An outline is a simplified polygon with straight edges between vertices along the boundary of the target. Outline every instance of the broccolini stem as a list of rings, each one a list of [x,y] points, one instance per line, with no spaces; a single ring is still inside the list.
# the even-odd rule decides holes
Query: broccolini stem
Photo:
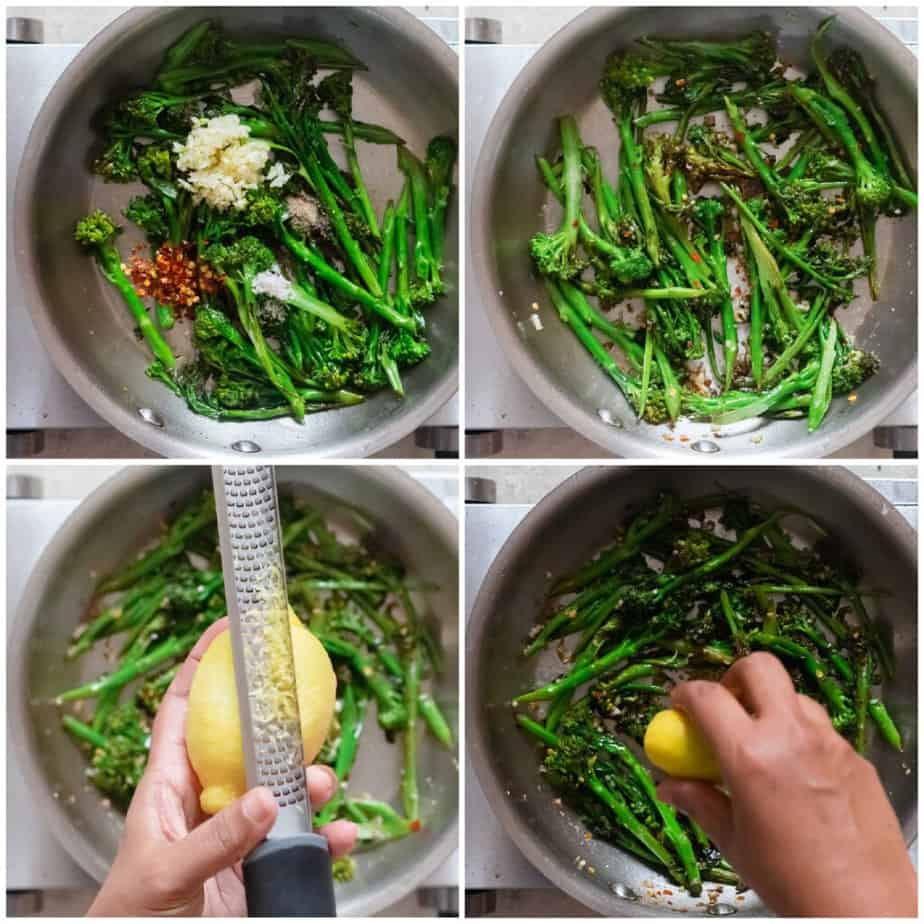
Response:
[[[637,638],[626,638],[604,655],[576,668],[569,673],[546,685],[521,695],[513,701],[513,705],[554,699],[564,693],[573,691],[587,682],[610,671],[621,662],[645,646],[663,637],[667,629],[651,629]]]
[[[61,703],[96,698],[112,690],[120,689],[132,681],[168,661],[187,654],[197,640],[200,634],[198,630],[196,632],[169,638],[135,661],[126,663],[109,675],[104,675],[96,680],[65,692],[55,698],[55,703]]]
[[[835,726],[840,729],[853,714],[853,709],[847,696],[836,680],[831,676],[824,663],[816,657],[811,650],[789,639],[779,636],[770,636],[762,632],[755,632],[750,635],[750,639],[753,644],[770,650],[779,655],[797,660],[800,664],[806,677],[810,678],[818,687],[829,706]]]
[[[430,693],[426,692],[421,692],[418,697],[418,709],[430,732],[447,750],[452,751],[454,747],[454,736],[451,728],[441,709]]]
[[[365,697],[358,696],[354,684],[348,683],[344,691],[340,716],[340,743],[335,761],[334,770],[338,778],[341,782],[347,779],[354,764],[363,727],[366,703]]]
[[[104,748],[107,744],[107,740],[104,735],[100,734],[92,728],[71,715],[64,715],[61,720],[63,728],[80,741],[84,742],[94,748]]]
[[[394,731],[405,727],[408,717],[406,708],[398,691],[378,669],[374,661],[362,654],[360,650],[341,639],[324,634],[320,640],[329,653],[349,662],[357,677],[361,677],[369,688],[376,700],[378,709],[378,722],[385,731]]]
[[[870,704],[870,683],[873,671],[873,661],[870,652],[866,651],[859,669],[856,674],[855,700],[856,716],[856,721],[854,737],[854,746],[857,752],[862,755],[866,753],[867,746],[866,733],[866,719]]]
[[[632,774],[660,816],[664,826],[664,832],[674,849],[683,867],[686,887],[694,897],[702,892],[702,881],[699,867],[691,841],[678,820],[675,810],[658,799],[654,782],[650,774],[625,744],[607,735],[601,737],[600,744],[605,751],[619,758]]]
[[[149,317],[145,304],[136,292],[134,285],[122,269],[121,258],[116,248],[111,245],[102,245],[96,248],[97,261],[104,276],[119,292],[130,311],[140,331],[157,359],[168,369],[176,368],[176,360],[171,349]]]
[[[771,385],[785,370],[794,359],[799,355],[822,320],[828,301],[824,292],[819,292],[804,324],[795,339],[788,345],[764,374],[763,380],[766,385]]]
[[[298,259],[309,265],[319,278],[342,291],[373,311],[394,326],[413,331],[417,331],[417,324],[413,317],[403,315],[387,302],[384,295],[377,296],[353,282],[335,269],[319,254],[312,248],[294,236],[283,223],[279,222],[277,226],[283,242]],[[380,292],[384,293],[387,289],[387,276],[384,284],[380,286]],[[383,261],[386,252],[383,248]],[[381,276],[381,268],[377,280]]]
[[[785,514],[782,510],[773,514],[766,520],[752,527],[740,534],[740,538],[726,550],[689,571],[664,579],[658,593],[658,599],[661,600],[678,588],[722,569],[741,554],[746,549],[769,529]]]
[[[429,218],[428,214],[429,202],[428,181],[420,161],[403,146],[398,148],[398,161],[401,171],[405,174],[410,190],[411,207],[413,212],[415,242],[414,249],[416,278],[422,282],[439,284],[439,268],[434,259],[431,246]]]
[[[682,393],[681,388],[670,362],[659,344],[657,336],[653,335],[655,359],[663,386],[664,402],[671,421],[675,422],[679,417],[682,409]]]
[[[622,796],[606,787],[599,779],[592,769],[587,774],[587,784],[590,789],[612,812],[623,827],[638,840],[657,858],[678,882],[686,881],[682,872],[678,867],[673,857],[666,849],[635,816]]]
[[[232,296],[237,308],[239,321],[250,339],[267,377],[288,402],[294,419],[298,422],[302,422],[305,414],[305,402],[298,392],[288,373],[281,365],[266,341],[263,331],[255,315],[252,292],[249,279],[244,279],[241,287],[236,280],[226,277],[225,284]]]
[[[316,156],[312,155],[307,159],[306,166],[311,183],[321,200],[348,259],[353,266],[369,293],[377,299],[382,299],[383,293],[378,282],[378,277],[370,265],[366,256],[360,248],[349,229],[341,207],[332,193]]]
[[[862,136],[876,169],[884,175],[889,175],[889,162],[869,121],[863,110],[853,99],[844,87],[831,72],[821,48],[822,40],[836,17],[832,15],[821,22],[815,32],[810,45],[811,56],[830,97],[847,111],[859,128]]]
[[[870,715],[874,720],[887,743],[896,751],[903,752],[903,742],[901,734],[890,715],[886,707],[880,699],[874,697],[869,700],[868,710]]]
[[[522,713],[518,713],[515,717],[518,724],[525,730],[531,734],[548,747],[557,748],[559,744],[559,739],[555,734]]]
[[[342,133],[348,168],[353,178],[354,185],[361,213],[372,234],[376,239],[380,239],[381,235],[374,207],[364,180],[355,145],[354,126],[351,118],[342,119]]]
[[[186,511],[171,524],[161,542],[130,565],[104,579],[96,588],[96,594],[104,594],[125,589],[146,575],[158,570],[168,561],[184,552],[187,541],[207,526],[215,522],[214,500],[208,495],[200,505]]]
[[[832,317],[828,324],[828,331],[824,341],[819,372],[813,391],[808,413],[807,425],[809,432],[814,432],[820,425],[830,406],[832,398],[832,376],[836,353],[838,334],[837,322]]]
[[[395,207],[393,202],[389,199],[384,212],[382,226],[382,251],[379,262],[378,277],[379,285],[386,299],[389,297],[392,272],[395,241]]]
[[[565,280],[559,280],[559,285],[564,296],[581,317],[585,324],[598,330],[613,341],[625,354],[628,361],[637,370],[641,370],[644,350],[636,342],[629,331],[614,324],[588,301],[583,291]]]
[[[410,196],[409,183],[405,182],[398,204],[395,215],[395,245],[396,293],[395,300],[401,312],[407,316],[411,316],[411,302],[408,249],[408,205]]]
[[[416,639],[412,645],[405,664],[404,704],[407,715],[407,721],[403,737],[403,767],[401,783],[403,806],[405,817],[411,821],[419,819],[419,792],[417,776],[417,728],[420,662]]]
[[[642,544],[661,532],[669,526],[676,511],[672,503],[659,505],[654,516],[642,521],[640,526],[636,520],[622,542],[602,554],[594,561],[585,566],[572,576],[557,582],[552,591],[556,595],[581,589],[612,570],[621,563],[635,556]]]
[[[644,172],[642,151],[635,141],[631,116],[625,115],[617,120],[627,175],[643,229],[646,250],[652,262],[656,268],[660,266],[660,237],[648,193]]]
[[[768,192],[772,195],[786,215],[789,223],[793,224],[793,217],[787,203],[781,197],[781,184],[778,176],[767,164],[762,153],[750,136],[745,118],[732,100],[725,96],[725,108],[732,126],[735,140],[749,162],[754,168]]]

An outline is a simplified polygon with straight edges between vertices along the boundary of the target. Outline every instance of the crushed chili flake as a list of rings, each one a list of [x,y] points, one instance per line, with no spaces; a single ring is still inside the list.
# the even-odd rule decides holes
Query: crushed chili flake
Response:
[[[190,315],[205,296],[216,293],[221,286],[222,278],[211,266],[197,259],[191,246],[187,242],[177,246],[165,242],[156,252],[153,261],[133,253],[127,271],[139,297],[153,299],[160,304],[172,306],[182,312]]]

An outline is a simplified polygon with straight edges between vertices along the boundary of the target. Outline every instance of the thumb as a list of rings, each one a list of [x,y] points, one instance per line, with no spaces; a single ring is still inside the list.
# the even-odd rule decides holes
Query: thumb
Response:
[[[170,852],[178,891],[198,889],[208,879],[241,860],[263,841],[276,819],[278,807],[269,789],[260,786],[249,791],[242,797],[193,830],[184,838],[174,844]]]
[[[658,786],[657,793],[658,799],[670,805],[695,820],[706,832],[714,843],[725,853],[729,845],[733,831],[733,822],[731,804],[729,798],[712,784],[704,782],[676,779],[667,779]]]

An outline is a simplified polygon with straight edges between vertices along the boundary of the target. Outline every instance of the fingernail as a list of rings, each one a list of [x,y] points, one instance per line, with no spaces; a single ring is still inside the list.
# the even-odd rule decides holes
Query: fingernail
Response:
[[[274,802],[272,795],[265,787],[258,787],[246,793],[242,800],[241,807],[243,813],[247,819],[256,824],[264,822],[272,814]]]
[[[312,765],[307,768],[306,773],[309,788],[315,787],[326,792],[333,792],[338,784],[338,779],[333,770],[325,765]]]

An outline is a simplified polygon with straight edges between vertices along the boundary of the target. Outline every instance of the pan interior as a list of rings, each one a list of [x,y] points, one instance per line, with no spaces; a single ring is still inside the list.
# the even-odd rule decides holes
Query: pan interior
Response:
[[[781,59],[805,73],[810,69],[808,41],[827,10],[807,7],[798,9],[713,8],[597,10],[575,20],[545,46],[527,66],[531,80],[515,84],[491,129],[487,149],[497,142],[493,171],[478,174],[474,228],[481,220],[485,240],[473,240],[473,248],[482,254],[487,277],[482,284],[483,301],[511,347],[514,363],[543,400],[570,424],[602,446],[620,455],[689,455],[691,446],[704,439],[720,455],[779,453],[821,456],[865,433],[887,411],[855,428],[853,421],[880,405],[890,410],[914,385],[917,332],[916,215],[880,220],[877,230],[881,298],[873,305],[865,280],[857,281],[858,296],[840,316],[860,347],[876,352],[882,363],[879,374],[863,385],[856,403],[837,398],[809,448],[805,420],[753,420],[715,430],[710,424],[682,421],[674,430],[639,422],[620,392],[558,318],[528,255],[531,235],[556,225],[562,210],[546,190],[531,162],[534,155],[556,156],[560,150],[556,117],[569,112],[577,117],[583,142],[597,146],[609,177],[615,177],[619,143],[613,119],[598,94],[598,83],[608,54],[632,48],[639,37],[732,39],[754,29],[768,30],[778,36]],[[917,164],[917,90],[913,74],[884,30],[863,14],[843,10],[829,33],[829,47],[847,44],[860,52],[877,78],[879,99],[909,163]]]
[[[363,455],[398,439],[415,427],[423,404],[431,415],[454,389],[457,348],[457,213],[451,208],[445,249],[447,294],[427,312],[427,335],[433,353],[407,374],[405,399],[383,391],[358,406],[308,416],[302,425],[290,419],[241,423],[212,421],[192,413],[183,400],[144,374],[151,359],[148,347],[135,336],[131,316],[112,287],[103,280],[94,263],[72,239],[73,222],[92,209],[103,208],[117,217],[141,184],[107,184],[91,172],[91,163],[101,148],[100,121],[106,105],[150,81],[166,49],[185,30],[208,15],[219,20],[231,35],[253,40],[299,35],[332,39],[343,44],[369,67],[355,74],[355,117],[392,127],[420,157],[432,135],[457,136],[457,86],[441,55],[393,15],[363,9],[241,8],[159,10],[139,28],[122,32],[98,54],[83,53],[68,73],[69,83],[46,134],[29,142],[32,199],[26,203],[27,223],[19,243],[34,287],[31,309],[46,326],[46,341],[60,370],[109,421],[139,442],[166,455],[190,455],[225,450],[240,439],[255,442],[265,451],[311,451],[318,455]],[[394,147],[358,142],[360,159],[373,201],[380,214],[388,200],[397,200],[402,182]],[[166,336],[179,358],[191,355],[190,322],[181,320]],[[124,258],[143,235],[127,221],[119,246]],[[156,412],[165,425],[155,429],[138,415],[142,407]],[[331,135],[330,148],[339,157],[341,144]],[[428,93],[413,90],[425,82]]]
[[[682,497],[702,496],[722,488],[746,494],[770,509],[793,505],[819,519],[846,560],[857,566],[866,586],[889,589],[889,594],[871,601],[874,618],[894,647],[898,673],[884,688],[884,699],[896,717],[906,742],[904,754],[897,754],[877,739],[869,751],[901,820],[908,843],[916,837],[916,562],[897,538],[892,523],[901,516],[881,499],[859,502],[857,494],[845,494],[833,481],[806,470],[659,468],[583,473],[558,489],[574,488],[556,505],[552,494],[523,521],[489,572],[475,607],[469,651],[473,750],[483,789],[506,830],[542,872],[577,899],[603,913],[614,915],[662,915],[670,910],[704,914],[708,893],[695,899],[649,867],[602,841],[584,839],[585,828],[538,772],[543,754],[515,724],[509,703],[516,695],[552,679],[557,673],[550,660],[522,658],[522,645],[542,611],[547,590],[560,578],[577,570],[612,538],[626,511],[666,490]],[[715,895],[715,902],[743,914],[767,914],[752,891],[739,896],[727,886]],[[787,530],[806,539],[812,534],[794,518],[786,521]],[[622,898],[627,887],[636,898],[629,904]]]
[[[66,832],[66,844],[89,873],[102,879],[114,858],[123,825],[122,814],[108,807],[84,776],[86,762],[60,724],[60,710],[50,703],[57,692],[100,675],[106,662],[91,655],[75,662],[64,660],[70,637],[91,600],[97,577],[130,559],[158,534],[158,525],[210,485],[208,469],[161,469],[140,488],[114,497],[85,528],[56,539],[57,547],[37,605],[19,618],[31,618],[23,652],[27,745],[38,772],[36,785],[52,807],[57,833]],[[400,493],[391,493],[381,479],[362,477],[342,469],[277,469],[280,490],[309,501],[330,516],[342,536],[365,536],[370,546],[406,564],[410,573],[435,590],[420,597],[422,611],[445,648],[447,669],[442,677],[430,681],[434,695],[455,728],[458,716],[458,682],[453,667],[458,660],[456,555],[424,510],[410,508]],[[455,758],[423,732],[417,742],[423,828],[412,836],[357,855],[357,874],[352,882],[336,885],[340,914],[372,913],[412,889],[432,865],[429,857],[447,854],[457,815],[458,787]],[[389,746],[370,711],[351,785],[352,794],[368,793],[400,805],[401,742]]]

